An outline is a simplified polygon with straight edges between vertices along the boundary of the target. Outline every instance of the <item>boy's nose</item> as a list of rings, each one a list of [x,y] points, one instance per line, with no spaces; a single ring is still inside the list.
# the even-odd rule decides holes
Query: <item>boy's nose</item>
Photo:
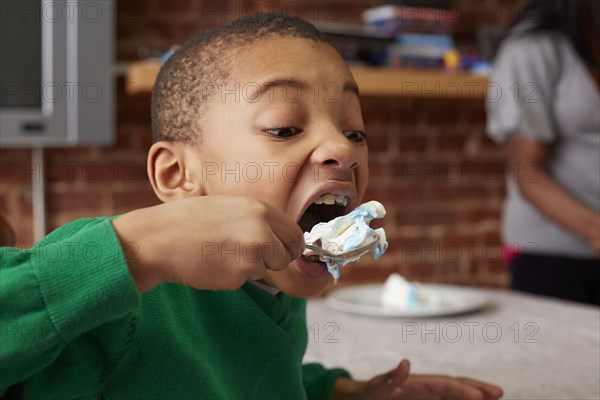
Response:
[[[352,143],[346,136],[339,132],[335,134],[324,135],[319,138],[319,142],[312,155],[313,162],[320,166],[324,166],[344,170],[349,170],[355,168],[358,163],[358,157],[357,152]]]

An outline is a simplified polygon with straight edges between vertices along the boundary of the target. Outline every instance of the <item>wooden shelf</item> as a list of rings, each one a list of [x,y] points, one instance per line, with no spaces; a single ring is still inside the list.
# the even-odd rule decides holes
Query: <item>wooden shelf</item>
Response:
[[[125,85],[127,94],[133,95],[147,93],[151,92],[155,81],[162,64],[158,61],[152,60],[146,60],[144,61],[137,61],[132,63],[126,71]]]
[[[461,72],[454,73],[438,71],[378,68],[370,67],[351,67],[352,72],[358,84],[362,96],[371,97],[431,98],[442,99],[483,99],[489,82],[488,77]],[[152,89],[155,80],[161,65],[159,61],[138,61],[131,64],[126,73],[126,89],[128,94],[133,95],[143,93],[149,93]]]
[[[465,99],[483,99],[489,82],[487,77],[462,72],[450,73],[452,72],[419,70],[376,68],[353,67],[352,72],[363,96],[399,97],[412,98]]]

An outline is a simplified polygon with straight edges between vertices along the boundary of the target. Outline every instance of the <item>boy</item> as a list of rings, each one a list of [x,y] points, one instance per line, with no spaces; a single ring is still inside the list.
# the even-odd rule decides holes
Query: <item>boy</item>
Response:
[[[396,369],[365,382],[353,381],[343,369],[328,370],[317,364],[300,365],[307,343],[304,297],[321,292],[331,279],[323,264],[302,258],[304,215],[325,219],[344,213],[359,205],[367,184],[367,149],[356,84],[341,58],[312,25],[293,17],[274,14],[257,14],[199,35],[176,52],[161,70],[153,96],[153,128],[155,143],[149,151],[148,170],[152,186],[164,205],[133,211],[118,217],[75,221],[53,232],[31,251],[2,250],[2,334],[0,391],[17,384],[6,393],[29,398],[183,399],[410,398],[445,398],[477,399],[501,397],[501,389],[482,382],[438,376],[408,376],[408,361],[402,361]],[[315,199],[328,197],[340,205],[313,206]],[[90,253],[91,243],[101,244],[101,251]]]

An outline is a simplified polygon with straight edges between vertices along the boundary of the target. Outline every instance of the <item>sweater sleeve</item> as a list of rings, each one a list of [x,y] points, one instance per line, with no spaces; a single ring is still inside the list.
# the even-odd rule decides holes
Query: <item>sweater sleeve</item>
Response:
[[[550,35],[530,34],[520,37],[507,39],[502,46],[496,59],[486,100],[487,122],[487,131],[490,137],[498,142],[502,142],[518,134],[543,143],[551,143],[556,140],[557,132],[553,111],[555,94],[555,86],[562,70],[556,43],[558,38]]]
[[[139,305],[140,297],[129,271],[120,245],[109,218],[77,220],[54,231],[31,249],[0,248],[0,395],[10,386],[24,380],[53,363],[66,345],[78,336],[102,324],[124,315]]]
[[[332,399],[334,384],[337,378],[344,377],[350,377],[350,374],[345,370],[340,368],[328,369],[317,363],[310,363],[302,365],[303,378],[303,382],[306,393],[309,400],[319,400]]]

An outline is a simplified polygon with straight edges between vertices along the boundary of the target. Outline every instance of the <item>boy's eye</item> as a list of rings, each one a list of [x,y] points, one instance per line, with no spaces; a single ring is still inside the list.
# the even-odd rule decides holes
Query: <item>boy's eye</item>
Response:
[[[345,131],[344,134],[349,140],[356,142],[362,142],[366,141],[367,136],[366,132],[362,131]]]
[[[299,128],[291,127],[283,127],[281,128],[275,128],[267,129],[264,131],[274,136],[276,136],[282,138],[288,138],[296,135],[302,132]]]

